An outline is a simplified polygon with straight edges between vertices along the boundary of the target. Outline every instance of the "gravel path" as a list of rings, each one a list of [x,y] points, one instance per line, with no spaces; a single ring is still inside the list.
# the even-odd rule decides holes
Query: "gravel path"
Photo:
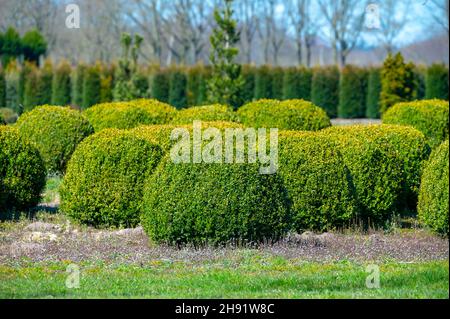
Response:
[[[381,120],[377,119],[343,119],[337,118],[339,119],[331,119],[331,122],[333,126],[348,125],[353,125],[360,124],[364,125],[375,124],[381,124]]]

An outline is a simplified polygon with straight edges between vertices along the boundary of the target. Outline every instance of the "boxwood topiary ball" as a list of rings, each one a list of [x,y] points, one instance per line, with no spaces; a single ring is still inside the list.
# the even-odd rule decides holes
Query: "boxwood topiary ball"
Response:
[[[145,179],[152,174],[162,155],[161,148],[145,138],[136,136],[130,132],[114,129],[109,129],[93,135],[80,144],[69,163],[60,191],[61,195],[61,210],[69,216],[82,223],[97,227],[133,227],[138,224],[142,207],[142,191]]]
[[[64,173],[66,167],[69,160],[78,144],[89,135],[93,133],[93,128],[85,117],[78,111],[65,107],[44,105],[36,108],[29,112],[24,113],[18,120],[16,125],[21,135],[31,141],[37,148],[41,154],[49,173]]]
[[[276,240],[288,230],[290,225],[290,205],[281,178],[277,175],[259,175],[259,164],[176,164],[171,161],[170,157],[166,157],[155,173],[146,183],[144,194],[144,210],[141,223],[151,240],[155,242],[176,245],[188,244],[201,245],[207,244],[218,245],[229,243],[256,242],[264,240]]]
[[[402,210],[411,211],[416,209],[420,183],[423,167],[430,154],[430,148],[424,135],[419,131],[412,127],[397,125],[391,125],[383,124],[381,125],[356,125],[345,127],[334,127],[328,130],[338,133],[342,133],[349,134],[362,140],[370,140],[376,142],[381,148],[391,148],[397,157],[401,166],[402,180],[401,178],[402,190],[399,199]]]
[[[419,220],[436,232],[443,235],[449,235],[449,141],[447,140],[434,150],[430,157],[423,174],[420,190],[418,208]]]
[[[358,215],[358,206],[355,195],[355,191],[350,172],[344,162],[343,157],[335,141],[329,137],[309,132],[302,132],[286,131],[280,133],[280,158],[279,171],[282,177],[292,203],[294,229],[299,233],[305,230],[312,230],[325,231],[344,226]]]
[[[403,176],[402,171],[402,163],[394,146],[389,143],[381,143],[376,137],[365,134],[359,134],[360,130],[358,126],[352,127],[334,127],[323,131],[319,133],[330,137],[335,140],[343,156],[344,163],[350,171],[353,182],[355,186],[356,197],[361,208],[361,215],[364,220],[370,223],[381,224],[397,213],[402,191]],[[375,135],[375,131],[371,134]]]
[[[16,129],[2,125],[0,128],[0,213],[8,210],[19,209],[28,209],[38,204],[41,197],[41,193],[45,185],[46,173],[44,163],[37,149],[28,141],[19,135]]]
[[[281,102],[277,100],[259,100],[245,105],[238,110],[238,114],[239,118],[244,125],[251,127],[256,127],[275,128],[287,130],[297,130],[316,131],[330,126],[331,122],[325,111],[310,102],[302,100],[286,100]]]
[[[195,120],[204,121],[232,121],[236,120],[237,116],[231,108],[224,105],[215,104],[213,105],[200,106],[192,107],[188,108],[177,111],[172,123],[179,124],[192,124]]]
[[[141,99],[127,102],[118,102],[98,104],[87,109],[84,113],[92,124],[96,132],[106,128],[130,129],[141,125],[162,124],[166,124],[170,122],[176,113],[176,109],[170,105],[151,99]]]
[[[444,141],[449,138],[449,102],[447,101],[434,99],[435,100],[426,100],[410,102],[405,102],[396,104],[387,110],[383,115],[383,123],[390,124],[409,125],[421,131],[426,137],[431,147],[434,148],[439,145]]]

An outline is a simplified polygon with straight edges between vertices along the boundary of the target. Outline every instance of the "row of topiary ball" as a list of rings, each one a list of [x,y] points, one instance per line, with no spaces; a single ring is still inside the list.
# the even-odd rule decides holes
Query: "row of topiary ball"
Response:
[[[221,243],[231,240],[257,241],[264,239],[276,239],[292,228],[297,231],[306,229],[323,230],[346,225],[358,217],[378,223],[385,221],[393,213],[408,208],[415,209],[423,162],[428,157],[429,149],[423,134],[411,128],[385,125],[364,127],[330,128],[316,133],[285,131],[280,134],[280,173],[273,176],[257,175],[257,165],[173,164],[165,153],[170,149],[170,133],[176,125],[153,125],[130,130],[101,130],[100,125],[133,127],[141,121],[152,121],[141,115],[134,118],[127,113],[134,109],[146,109],[145,105],[158,102],[141,100],[132,102],[130,107],[120,105],[95,107],[88,117],[99,132],[83,141],[70,161],[61,190],[62,210],[79,221],[98,227],[115,226],[134,226],[142,219],[143,226],[154,241],[174,244],[187,243]],[[72,145],[80,142],[67,135],[87,136],[93,131],[89,124],[78,112],[58,107],[43,107],[24,116],[18,122],[19,131],[26,136],[26,131],[33,132],[27,137],[48,145],[47,149],[39,147],[42,154],[48,154],[46,150],[70,149],[60,146],[65,143]],[[300,101],[282,102],[266,100],[248,105],[238,113],[244,123],[251,123],[256,127],[275,127],[290,128],[301,125],[304,130],[317,130],[329,126],[329,120],[310,103]],[[230,120],[237,115],[223,107],[215,106],[190,109],[173,114],[167,105],[160,104],[167,111],[157,112],[162,120],[188,124],[194,119],[211,120]],[[420,212],[428,212],[422,220],[441,233],[449,230],[444,211],[436,211],[430,207],[448,199],[448,195],[428,191],[426,196],[421,194]],[[63,154],[45,156],[48,163],[63,163]],[[220,122],[206,125],[222,128],[240,126],[234,123]],[[63,116],[63,112],[80,118],[73,123]],[[36,189],[43,186],[42,175],[36,177]],[[64,133],[63,127],[72,127],[72,134]],[[429,185],[424,174],[422,185]],[[11,203],[13,199],[9,198],[3,203]],[[445,163],[439,168],[445,172]],[[440,220],[440,226],[435,226],[436,220]],[[107,111],[99,112],[102,107]],[[115,116],[118,122],[111,120]]]

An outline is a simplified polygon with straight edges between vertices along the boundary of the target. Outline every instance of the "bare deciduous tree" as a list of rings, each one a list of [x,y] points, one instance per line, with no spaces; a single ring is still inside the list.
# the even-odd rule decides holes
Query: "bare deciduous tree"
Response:
[[[241,38],[243,53],[246,63],[252,63],[252,50],[253,42],[257,29],[258,24],[258,20],[257,11],[258,1],[252,0],[239,0],[238,3],[238,8],[237,12],[241,19],[242,36]]]
[[[430,8],[432,16],[437,24],[439,24],[447,33],[448,36],[449,34],[449,0],[430,0],[431,5]]]
[[[377,33],[377,36],[387,53],[393,53],[395,48],[394,46],[397,38],[406,25],[407,25],[409,16],[408,15],[411,9],[411,0],[398,1],[400,0],[384,0],[381,2],[380,13],[380,28]]]
[[[343,66],[346,64],[346,60],[349,54],[355,47],[360,37],[363,28],[365,13],[366,1],[354,0],[318,0],[318,3],[325,20],[328,27],[328,34],[330,38],[333,52],[334,62]]]

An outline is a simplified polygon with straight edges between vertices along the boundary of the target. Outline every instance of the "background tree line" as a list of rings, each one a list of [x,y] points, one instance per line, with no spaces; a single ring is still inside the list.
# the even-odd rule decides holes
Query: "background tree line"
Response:
[[[233,6],[241,34],[238,62],[248,64],[299,65],[311,66],[318,64],[361,64],[382,62],[387,54],[401,49],[400,37],[408,26],[420,24],[425,33],[434,40],[425,45],[443,47],[445,50],[414,50],[414,54],[404,56],[417,62],[431,62],[437,59],[448,60],[448,0],[429,0],[418,9],[412,0],[378,0],[379,24],[372,28],[367,22],[371,13],[367,11],[368,0],[235,0]],[[80,61],[93,62],[97,60],[108,62],[116,60],[121,56],[120,34],[124,32],[142,34],[144,39],[141,50],[143,62],[164,65],[179,64],[192,65],[198,62],[208,63],[209,39],[214,23],[213,12],[216,7],[222,4],[222,0],[82,0],[73,1],[63,0],[0,0],[0,33],[6,33],[9,27],[14,27],[22,37],[28,30],[37,29],[47,41],[48,55],[55,59],[67,58],[72,64]],[[65,25],[66,14],[65,6],[69,3],[79,4],[81,15],[81,29],[67,29]],[[428,12],[426,21],[415,16],[417,9]],[[418,37],[416,27],[410,37]],[[438,56],[430,54],[442,51],[447,52]],[[370,54],[366,53],[368,46],[372,49]]]

